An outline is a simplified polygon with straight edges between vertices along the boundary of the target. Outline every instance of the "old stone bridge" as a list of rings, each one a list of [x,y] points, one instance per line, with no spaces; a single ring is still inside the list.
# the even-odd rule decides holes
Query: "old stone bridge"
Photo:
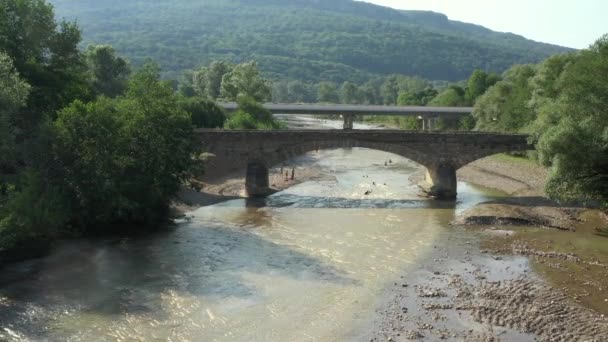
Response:
[[[288,130],[266,131],[236,131],[199,129],[195,131],[198,140],[205,151],[213,155],[207,162],[206,177],[218,177],[234,172],[241,172],[246,175],[246,188],[249,196],[262,196],[270,193],[268,169],[285,161],[290,158],[312,151],[327,149],[359,147],[385,151],[402,156],[420,164],[427,169],[428,194],[439,199],[455,199],[457,194],[456,170],[473,161],[491,155],[511,151],[522,151],[534,149],[527,143],[527,135],[487,133],[441,132],[429,132],[393,130]]]

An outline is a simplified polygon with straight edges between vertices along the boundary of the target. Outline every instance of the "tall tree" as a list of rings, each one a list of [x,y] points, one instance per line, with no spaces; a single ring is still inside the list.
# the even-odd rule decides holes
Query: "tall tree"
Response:
[[[43,0],[0,0],[0,50],[4,51],[13,59],[16,69],[32,88],[27,107],[23,112],[17,125],[31,135],[31,130],[36,127],[45,114],[53,116],[55,112],[77,98],[86,98],[90,92],[84,76],[86,69],[82,55],[78,48],[81,37],[80,31],[75,23],[65,22],[56,23],[52,5]]]
[[[14,69],[12,61],[8,55],[0,52],[0,194],[2,191],[3,175],[15,173],[16,169],[15,163],[17,159],[16,143],[15,140],[16,134],[14,125],[20,109],[25,105],[30,90],[30,86],[20,78],[18,72]]]
[[[387,105],[393,105],[397,103],[397,99],[399,95],[398,79],[396,75],[392,75],[387,77],[381,87],[381,95],[383,99],[383,103]]]
[[[221,97],[232,101],[236,101],[239,95],[249,96],[259,102],[271,101],[271,93],[270,82],[261,76],[256,62],[249,62],[247,63],[239,64],[230,72],[223,76],[221,84]]]
[[[466,94],[467,97],[472,104],[492,86],[501,80],[500,76],[494,73],[489,74],[479,68],[472,73],[467,83]]]
[[[428,104],[434,106],[452,106],[456,107],[461,106],[466,106],[467,102],[465,98],[465,90],[458,86],[453,85],[440,92],[436,97],[431,100]]]
[[[340,89],[340,97],[341,103],[350,104],[356,104],[361,103],[361,95],[358,88],[356,84],[347,81],[343,83]]]
[[[437,96],[437,92],[433,87],[429,87],[425,89],[417,92],[409,91],[400,93],[397,102],[400,105],[424,106],[434,98]]]
[[[126,60],[116,55],[116,51],[111,46],[105,45],[90,45],[85,53],[85,57],[91,84],[94,92],[99,95],[104,95],[108,97],[114,97],[120,95],[125,91],[130,73],[130,68]]]
[[[360,88],[363,94],[364,102],[368,104],[377,105],[383,104],[382,96],[381,91],[382,82],[380,78],[375,78],[370,80],[363,84]]]
[[[539,117],[535,128],[538,139],[537,147],[541,163],[552,166],[552,170],[547,186],[547,192],[551,197],[563,200],[600,200],[608,209],[608,84],[604,78],[608,73],[608,34],[587,49],[582,51],[577,57],[556,57],[547,62],[540,70],[553,76],[535,80],[533,85],[543,88],[543,92],[548,95],[540,104]],[[559,89],[559,95],[552,93],[552,89]]]
[[[155,225],[161,223],[171,197],[179,188],[192,161],[192,126],[189,114],[180,108],[178,100],[169,84],[160,80],[158,66],[147,63],[131,77],[126,96],[114,99],[102,98],[90,103],[76,101],[60,112],[55,127],[57,138],[54,148],[55,157],[63,166],[63,175],[55,179],[67,192],[71,208],[72,222],[85,229],[102,228],[109,224],[120,223],[141,223]]]
[[[318,84],[318,89],[317,94],[318,102],[329,103],[337,103],[340,101],[338,92],[336,84],[331,82],[322,82]]]
[[[493,131],[498,131],[517,132],[527,127],[536,117],[535,113],[529,106],[529,102],[531,98],[531,89],[529,83],[530,79],[535,75],[535,66],[531,65],[516,65],[505,72],[503,79],[478,98],[474,109],[473,114],[477,122],[476,128],[480,130]]]
[[[234,70],[235,66],[233,63],[226,61],[213,61],[209,66],[200,68],[192,74],[192,82],[195,90],[200,96],[212,99],[216,99],[221,95],[222,83],[223,77]]]
[[[295,80],[287,83],[288,91],[288,98],[290,103],[302,103],[309,102],[310,98],[309,94],[309,90],[306,84],[301,81]]]

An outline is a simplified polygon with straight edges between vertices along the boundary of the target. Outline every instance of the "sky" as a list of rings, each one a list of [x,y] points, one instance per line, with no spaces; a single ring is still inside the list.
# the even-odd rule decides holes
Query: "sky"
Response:
[[[399,9],[429,10],[445,14],[451,19],[481,25],[496,31],[505,32],[510,32],[521,35],[533,40],[575,48],[586,48],[603,35],[608,33],[608,0],[364,0],[367,2]]]

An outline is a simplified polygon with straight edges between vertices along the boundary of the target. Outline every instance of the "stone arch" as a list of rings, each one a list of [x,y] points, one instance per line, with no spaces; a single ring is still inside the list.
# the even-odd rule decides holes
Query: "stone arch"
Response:
[[[276,149],[272,154],[260,155],[252,155],[251,159],[257,159],[261,158],[265,160],[265,164],[269,167],[280,164],[292,158],[300,156],[313,151],[337,149],[342,148],[364,148],[396,154],[426,167],[432,164],[425,153],[409,147],[405,145],[400,145],[389,143],[380,143],[355,140],[332,140],[330,141],[322,141],[294,143],[286,144]]]

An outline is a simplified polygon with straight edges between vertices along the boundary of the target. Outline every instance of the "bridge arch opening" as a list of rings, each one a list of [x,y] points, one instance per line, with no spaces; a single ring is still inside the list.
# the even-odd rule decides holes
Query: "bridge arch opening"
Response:
[[[279,161],[275,159],[271,162],[264,162],[269,171],[270,184],[281,184],[290,180],[295,169],[296,178],[302,177],[300,172],[306,172],[305,177],[309,177],[312,173],[314,177],[318,176],[317,172],[308,170],[304,171],[308,165],[316,167],[321,167],[324,171],[324,175],[337,176],[348,170],[360,170],[362,175],[366,175],[370,172],[376,173],[384,168],[395,178],[395,173],[403,174],[404,179],[399,181],[400,185],[406,182],[410,176],[415,175],[417,170],[424,172],[428,167],[403,155],[382,149],[365,147],[335,147],[330,148],[321,148],[301,153],[295,152],[288,153],[289,157]],[[457,182],[455,171],[450,175],[451,168],[445,168],[440,170],[439,176],[447,175],[448,179],[453,180],[449,183],[454,187],[452,192],[455,199]],[[413,186],[420,185],[424,188],[431,189],[431,184],[425,187],[421,179],[415,179]],[[432,184],[437,185],[437,174],[428,172],[427,178],[435,180]],[[378,178],[367,179],[370,183],[375,179],[379,186],[386,181],[378,182]],[[450,199],[445,188],[441,194],[446,199]],[[330,159],[329,164],[324,163],[324,159]],[[389,184],[395,184],[394,181],[388,180]],[[415,190],[411,195],[415,196]],[[272,191],[268,190],[261,193]]]

